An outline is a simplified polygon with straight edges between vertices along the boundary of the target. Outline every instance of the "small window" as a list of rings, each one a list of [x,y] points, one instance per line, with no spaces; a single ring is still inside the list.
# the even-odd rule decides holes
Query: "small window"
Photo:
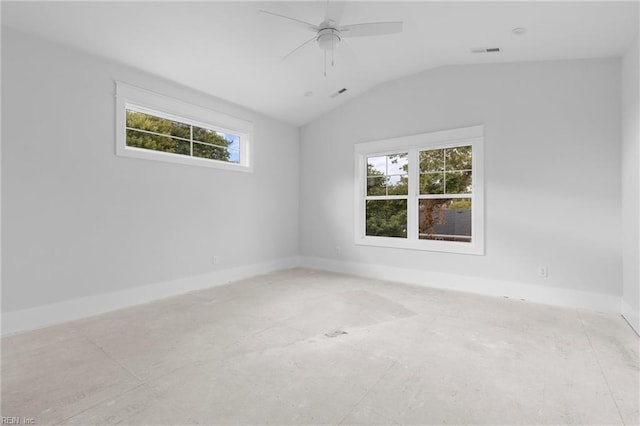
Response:
[[[247,122],[213,111],[117,82],[117,127],[116,150],[117,155],[193,165],[251,171],[250,155],[252,132],[252,125]]]
[[[484,254],[482,158],[482,126],[466,128],[366,143],[356,145],[357,182],[356,239],[357,244],[475,254]]]

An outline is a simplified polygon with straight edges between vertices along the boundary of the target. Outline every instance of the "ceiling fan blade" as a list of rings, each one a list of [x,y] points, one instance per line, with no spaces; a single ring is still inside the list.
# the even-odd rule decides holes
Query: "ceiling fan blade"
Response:
[[[296,23],[303,28],[311,31],[316,32],[320,29],[319,28],[318,26],[298,19],[283,15],[268,11],[264,10],[259,10],[259,13],[265,14],[285,19],[289,20]]]
[[[403,28],[403,22],[378,22],[376,23],[367,23],[346,25],[339,28],[341,37],[354,37],[371,36],[393,34],[402,32]]]
[[[316,40],[317,38],[317,36],[315,36],[313,37],[294,49],[282,58],[285,60],[294,54],[305,46],[311,42]]]
[[[353,65],[359,65],[359,61],[357,56],[355,52],[352,48],[350,44],[345,40],[341,40],[340,45],[339,52],[342,57]]]

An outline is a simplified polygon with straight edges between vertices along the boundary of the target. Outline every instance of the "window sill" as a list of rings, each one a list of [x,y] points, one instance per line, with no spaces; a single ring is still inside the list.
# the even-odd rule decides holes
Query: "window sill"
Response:
[[[196,157],[184,156],[158,151],[154,151],[133,147],[122,147],[118,146],[116,152],[116,156],[165,162],[193,166],[248,172],[253,172],[253,168],[242,164],[211,160]]]
[[[422,240],[410,240],[403,238],[374,237],[366,236],[368,237],[356,238],[355,245],[380,247],[400,249],[426,251],[453,253],[469,255],[475,255],[484,256],[484,247],[478,243],[469,243]]]

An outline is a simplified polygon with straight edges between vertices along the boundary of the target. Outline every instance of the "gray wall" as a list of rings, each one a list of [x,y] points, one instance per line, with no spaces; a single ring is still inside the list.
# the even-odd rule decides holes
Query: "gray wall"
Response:
[[[8,312],[115,291],[298,255],[443,273],[618,296],[622,295],[622,213],[637,220],[637,212],[621,207],[621,75],[627,88],[637,71],[627,71],[632,60],[610,59],[444,67],[384,84],[308,125],[300,131],[250,111],[122,65],[3,28],[2,51],[2,268],[2,310]],[[478,256],[354,246],[353,143],[472,125],[485,123],[486,256]],[[116,157],[114,153],[114,78],[255,122],[255,172],[251,174]],[[624,240],[625,256],[637,256],[637,239]],[[637,302],[637,277],[628,290],[625,283],[626,301]],[[625,117],[632,117],[637,98],[624,102]],[[536,278],[536,266],[549,266],[549,279]],[[637,149],[637,136],[626,139],[625,149]],[[623,168],[623,172],[637,177],[638,163]],[[210,264],[213,254],[221,258],[220,266]]]
[[[215,269],[236,267],[298,255],[298,130],[247,110],[115,63],[7,29],[2,29],[2,311],[8,312],[70,299],[207,273]],[[255,123],[254,174],[125,158],[115,156],[114,79],[119,80],[247,120]],[[220,256],[220,266],[212,266],[212,255]]]
[[[384,84],[306,126],[301,129],[301,251],[304,256],[467,276],[619,296],[621,292],[620,89],[620,59],[615,59],[589,60],[443,67]],[[468,126],[485,123],[485,212],[486,256],[477,256],[360,246],[354,246],[354,143]],[[536,276],[537,265],[549,266],[549,277],[545,279]]]

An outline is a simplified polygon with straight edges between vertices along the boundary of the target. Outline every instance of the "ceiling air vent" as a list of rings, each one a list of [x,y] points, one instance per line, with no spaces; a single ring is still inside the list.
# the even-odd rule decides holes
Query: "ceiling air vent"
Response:
[[[345,88],[343,88],[330,95],[331,98],[334,98],[341,94],[342,94],[348,90]]]
[[[500,52],[500,48],[494,47],[492,48],[474,48],[470,49],[471,53],[493,53]]]

